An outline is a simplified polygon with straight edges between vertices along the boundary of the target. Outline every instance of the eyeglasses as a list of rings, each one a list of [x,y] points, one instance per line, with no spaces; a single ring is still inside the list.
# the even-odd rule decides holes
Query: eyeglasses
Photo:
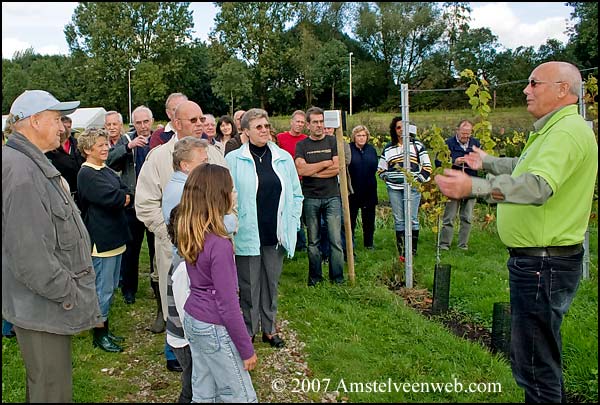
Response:
[[[529,85],[533,88],[540,84],[551,83],[564,83],[564,81],[553,81],[555,82],[549,81],[539,81],[534,79],[530,79],[529,81]]]
[[[396,126],[395,130],[396,129],[397,130],[401,130],[404,128],[401,126]]]
[[[191,124],[196,124],[199,120],[202,124],[203,123],[206,121],[206,117],[203,116],[201,117],[186,118],[179,118],[179,120],[185,120],[190,121]]]
[[[264,129],[270,130],[271,126],[271,125],[267,123],[268,124],[259,124],[254,127],[257,131],[262,131]]]

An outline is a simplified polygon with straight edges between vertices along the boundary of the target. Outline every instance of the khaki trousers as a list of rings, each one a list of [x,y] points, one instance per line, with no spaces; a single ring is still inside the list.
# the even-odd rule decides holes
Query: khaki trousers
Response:
[[[24,362],[26,373],[26,402],[59,403],[72,403],[72,374],[71,335],[61,335],[19,328],[15,324],[14,328]]]
[[[158,281],[161,301],[162,311],[165,322],[168,314],[167,295],[167,279],[173,256],[172,245],[170,241],[162,239],[155,233],[155,260],[154,273],[151,274],[152,281]]]

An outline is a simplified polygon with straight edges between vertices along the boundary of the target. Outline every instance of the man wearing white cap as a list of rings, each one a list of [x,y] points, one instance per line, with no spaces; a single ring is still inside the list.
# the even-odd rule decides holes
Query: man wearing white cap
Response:
[[[60,116],[72,113],[79,105],[80,101],[60,102],[47,91],[31,90],[23,93],[14,101],[10,110],[12,133],[2,152],[2,317],[13,324],[25,366],[27,382],[26,402],[72,402],[72,379],[71,336],[92,327],[100,321],[100,311],[95,289],[95,275],[92,265],[90,239],[73,200],[67,183],[43,153],[56,149],[60,143],[60,133],[64,128]]]

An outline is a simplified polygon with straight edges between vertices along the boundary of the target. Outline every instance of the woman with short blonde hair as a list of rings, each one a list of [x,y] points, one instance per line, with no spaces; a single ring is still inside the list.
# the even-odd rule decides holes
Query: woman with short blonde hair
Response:
[[[116,173],[105,164],[108,157],[109,145],[109,135],[106,129],[86,129],[78,138],[78,148],[85,160],[78,174],[77,183],[81,215],[91,238],[92,248],[92,261],[96,276],[96,290],[103,322],[93,329],[93,346],[108,352],[123,352],[122,346],[118,345],[124,339],[112,334],[109,329],[108,318],[110,307],[114,297],[114,291],[118,287],[122,257],[131,236],[127,222],[125,207],[131,203],[131,192]]]
[[[376,174],[378,162],[378,156],[374,147],[368,143],[370,138],[370,133],[367,127],[363,125],[359,125],[352,129],[350,147],[351,157],[348,169],[352,181],[353,193],[349,195],[350,216],[353,242],[354,242],[355,229],[359,210],[361,210],[363,234],[363,246],[370,250],[374,249],[375,213],[375,208],[378,203]]]

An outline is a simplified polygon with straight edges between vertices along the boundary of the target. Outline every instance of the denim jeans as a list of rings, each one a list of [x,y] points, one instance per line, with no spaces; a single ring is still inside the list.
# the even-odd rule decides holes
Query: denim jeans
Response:
[[[306,248],[306,237],[305,233],[304,226],[302,223],[300,228],[297,232],[297,241],[295,249],[297,251],[304,251]]]
[[[326,219],[323,215],[321,218],[320,237],[321,238],[320,245],[321,256],[323,261],[327,260],[329,263],[331,251],[329,243],[327,221],[326,223]],[[345,232],[343,208],[340,203],[341,212],[340,210],[340,219],[341,241],[342,249],[344,258],[346,259],[347,255],[346,241]],[[354,238],[353,236],[352,241],[353,249],[354,247]]]
[[[395,231],[405,231],[404,203],[404,190],[394,190],[387,186],[388,195],[389,197],[395,224]],[[412,230],[419,230],[418,212],[419,208],[421,195],[417,189],[411,187],[411,222]]]
[[[257,402],[257,397],[248,371],[244,370],[243,360],[224,326],[202,322],[185,312],[184,319],[184,328],[186,336],[189,340],[192,358],[192,382],[193,402]]]
[[[321,254],[322,260],[325,261],[325,260],[329,261],[330,253],[330,248],[329,243],[327,223],[325,218],[321,215],[320,224],[320,242],[319,246]]]
[[[3,319],[2,322],[2,336],[5,337],[14,337],[14,333],[13,324]]]
[[[513,375],[518,385],[525,389],[525,402],[551,402],[559,403],[564,397],[562,370],[562,346],[560,329],[563,317],[571,305],[582,274],[583,252],[572,256],[564,257],[511,257],[508,261],[511,310],[511,360]]]
[[[175,353],[174,355],[173,347],[170,346],[166,340],[166,334],[165,336],[165,340],[164,351],[165,357],[167,361],[173,360],[177,360]]]
[[[105,321],[108,317],[109,310],[114,296],[114,292],[119,283],[122,254],[110,257],[100,257],[92,256],[92,261],[94,269],[96,273],[96,290],[99,302],[99,305],[103,321]]]
[[[133,238],[127,244],[127,248],[123,255],[120,271],[121,289],[123,295],[136,296],[138,290],[139,268],[139,264],[140,254],[145,234],[146,235],[148,247],[149,260],[152,271],[154,256],[154,234],[149,231],[142,222],[136,218],[135,209],[125,209],[129,228]]]
[[[332,282],[339,283],[344,282],[343,270],[344,266],[344,261],[341,237],[341,202],[340,197],[322,198],[305,198],[303,205],[304,217],[307,229],[308,243],[309,272],[308,285],[311,286],[319,282],[323,281],[321,263],[320,240],[320,226],[321,214],[326,219],[330,249],[329,277]]]

